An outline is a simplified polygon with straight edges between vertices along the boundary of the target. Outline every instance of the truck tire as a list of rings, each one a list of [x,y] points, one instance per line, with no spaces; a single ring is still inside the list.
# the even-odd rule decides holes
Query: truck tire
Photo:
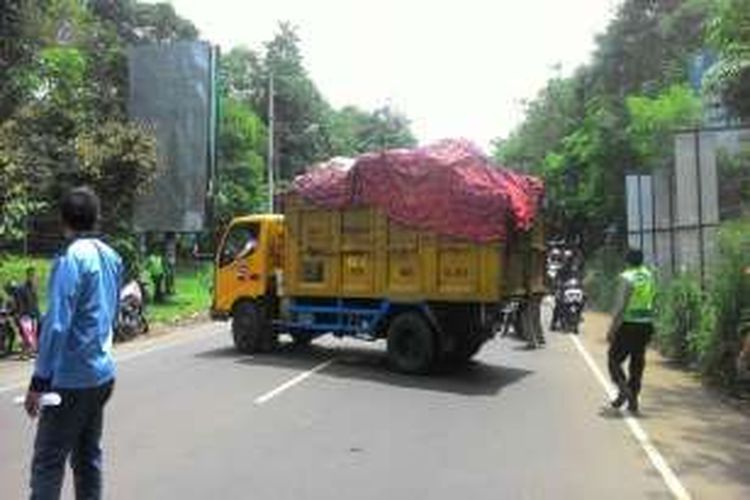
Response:
[[[242,302],[234,308],[232,323],[232,333],[235,346],[241,353],[250,354],[260,352],[268,352],[276,348],[276,336],[270,327],[262,307],[256,303],[252,302]]]
[[[395,369],[405,373],[420,374],[427,373],[433,366],[436,348],[435,333],[424,317],[414,312],[404,312],[395,317],[389,325],[387,335],[387,348],[389,364]]]

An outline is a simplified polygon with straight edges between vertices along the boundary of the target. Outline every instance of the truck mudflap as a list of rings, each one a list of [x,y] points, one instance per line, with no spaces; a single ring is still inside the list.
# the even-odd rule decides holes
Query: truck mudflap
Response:
[[[494,337],[495,309],[499,311],[499,307],[492,304],[471,303],[469,304],[439,303],[428,303],[429,312],[427,316],[433,323],[437,335],[440,357],[447,361],[464,361],[472,357],[481,347],[484,343]]]

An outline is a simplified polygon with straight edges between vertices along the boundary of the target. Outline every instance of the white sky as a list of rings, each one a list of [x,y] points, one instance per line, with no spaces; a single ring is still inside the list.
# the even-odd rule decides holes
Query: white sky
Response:
[[[258,2],[231,0],[171,0],[179,14],[193,21],[204,38],[221,45],[224,51],[238,44],[257,49],[274,34],[278,21],[287,20],[298,26],[306,68],[324,96],[336,107],[352,104],[369,109],[388,103],[407,114],[420,141],[427,142],[447,137],[465,137],[486,148],[493,138],[505,135],[523,119],[523,100],[532,97],[555,72],[554,66],[559,63],[566,75],[590,59],[595,35],[604,31],[620,0],[277,0]]]

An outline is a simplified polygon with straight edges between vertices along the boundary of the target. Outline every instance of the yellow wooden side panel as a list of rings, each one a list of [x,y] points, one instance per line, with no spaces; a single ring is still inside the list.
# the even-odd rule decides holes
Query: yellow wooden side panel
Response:
[[[289,278],[287,287],[288,293],[298,295],[326,296],[339,294],[339,236],[338,225],[340,216],[337,212],[322,210],[291,209],[289,231],[293,236],[287,238],[288,254],[287,258]]]
[[[293,199],[286,208],[285,267],[285,290],[289,295],[389,298],[396,300],[498,301],[506,294],[517,292],[522,282],[523,259],[515,255],[521,247],[517,245],[509,250],[499,243],[477,244],[453,238],[438,237],[430,232],[413,230],[388,219],[382,211],[362,207],[336,211],[322,210]]]
[[[518,233],[514,235],[506,256],[506,271],[504,281],[506,286],[504,295],[523,295],[527,293],[541,294],[545,292],[544,278],[545,266],[545,250],[543,226],[539,224],[533,227],[529,233]]]
[[[411,296],[423,293],[423,260],[420,254],[419,233],[403,226],[389,221],[387,225],[386,241],[386,277],[385,290],[386,296]]]
[[[341,291],[346,295],[370,295],[375,293],[375,223],[372,210],[365,208],[346,210],[341,213]]]
[[[437,263],[437,293],[441,295],[452,296],[452,295],[473,297],[481,294],[480,278],[481,274],[480,270],[479,245],[454,239],[440,238],[438,242]]]

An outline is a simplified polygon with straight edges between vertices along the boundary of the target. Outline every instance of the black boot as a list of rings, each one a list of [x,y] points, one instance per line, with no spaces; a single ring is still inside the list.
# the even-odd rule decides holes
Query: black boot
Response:
[[[628,398],[623,392],[619,392],[617,398],[611,401],[610,404],[612,408],[617,409],[621,408],[627,401],[628,403]]]
[[[628,404],[627,408],[629,412],[635,415],[639,415],[639,408],[638,397],[634,395],[631,395],[633,396],[627,398],[628,400]]]

